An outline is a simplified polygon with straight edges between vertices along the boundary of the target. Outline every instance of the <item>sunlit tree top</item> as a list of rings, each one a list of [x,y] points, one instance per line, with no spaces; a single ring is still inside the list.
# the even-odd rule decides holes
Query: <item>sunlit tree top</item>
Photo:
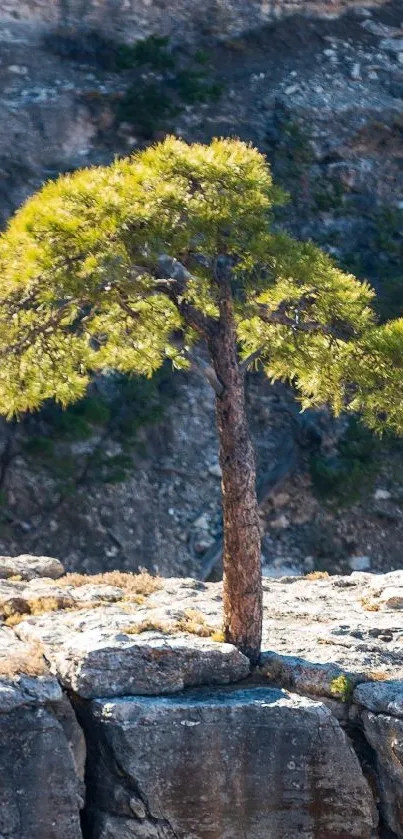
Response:
[[[109,166],[85,169],[47,184],[19,210],[0,239],[0,411],[8,416],[36,408],[49,397],[65,404],[82,396],[94,371],[108,368],[151,375],[168,356],[177,367],[186,367],[192,345],[201,339],[208,341],[217,325],[219,300],[223,281],[231,285],[237,322],[240,358],[259,358],[271,377],[291,378],[301,390],[304,405],[329,401],[336,412],[343,407],[362,410],[369,424],[381,428],[386,410],[392,427],[403,431],[403,415],[399,406],[389,411],[387,402],[401,385],[403,322],[377,328],[371,306],[373,290],[337,268],[329,258],[311,243],[301,243],[272,228],[271,210],[284,197],[273,184],[267,161],[257,150],[237,140],[214,140],[209,146],[191,145],[170,137],[162,143]]]

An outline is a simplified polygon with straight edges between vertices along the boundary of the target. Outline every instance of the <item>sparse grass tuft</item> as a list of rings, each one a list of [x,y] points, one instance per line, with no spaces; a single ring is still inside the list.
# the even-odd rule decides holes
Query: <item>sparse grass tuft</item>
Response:
[[[222,630],[218,630],[208,624],[204,615],[196,609],[187,609],[179,619],[170,621],[166,621],[150,618],[143,621],[139,624],[129,626],[122,631],[129,635],[135,635],[150,631],[161,632],[165,634],[176,635],[182,633],[188,633],[202,637],[209,638],[214,641],[221,642],[225,640]]]
[[[70,609],[77,605],[75,601],[70,597],[56,596],[38,596],[40,597],[29,599],[27,602],[30,614],[35,616],[50,612],[61,610]]]
[[[329,573],[326,571],[314,571],[307,573],[304,577],[304,579],[308,580],[312,580],[325,579],[329,578]]]
[[[11,628],[19,624],[27,615],[25,615],[17,612],[13,614],[6,618],[4,622],[6,626],[11,627]]]
[[[218,643],[224,643],[225,641],[225,635],[223,630],[215,630],[211,635],[211,640],[212,640]]]
[[[162,583],[160,577],[155,577],[145,571],[136,574],[132,573],[117,571],[112,571],[94,575],[88,575],[76,573],[70,573],[66,575],[61,579],[57,580],[57,585],[70,585],[74,587],[79,587],[85,585],[108,585],[118,587],[124,589],[127,595],[140,595],[145,597],[162,588]]]
[[[373,612],[377,612],[380,611],[380,605],[372,600],[368,597],[363,597],[361,600],[361,604],[365,611]]]
[[[29,646],[26,651],[10,656],[6,658],[0,657],[0,678],[12,678],[19,675],[36,676],[46,675],[47,671],[46,665],[42,653],[42,649],[41,644],[37,643]]]
[[[212,626],[208,624],[204,615],[200,611],[193,609],[189,609],[184,612],[183,616],[176,621],[176,630],[179,632],[187,632],[203,637],[210,637],[215,630]]]
[[[0,614],[6,625],[10,627],[15,626],[27,617],[33,616],[37,616],[51,612],[68,609],[79,608],[86,608],[89,604],[77,604],[71,597],[51,596],[42,596],[26,600],[22,598],[14,598],[4,603],[0,608]]]
[[[145,619],[139,624],[130,626],[124,629],[123,632],[129,635],[135,635],[150,631],[161,632],[165,634],[172,634],[174,625],[168,621],[163,621],[155,620],[151,619]]]

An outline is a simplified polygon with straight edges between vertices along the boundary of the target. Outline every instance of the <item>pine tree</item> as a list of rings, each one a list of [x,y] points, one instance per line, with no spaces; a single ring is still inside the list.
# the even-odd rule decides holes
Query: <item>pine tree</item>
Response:
[[[255,460],[245,411],[244,378],[248,365],[258,362],[272,379],[290,379],[298,389],[303,407],[329,402],[336,414],[342,410],[359,411],[370,426],[380,431],[386,423],[400,433],[403,429],[401,369],[403,365],[403,321],[377,326],[371,306],[373,290],[337,268],[330,259],[310,242],[300,243],[272,226],[272,209],[283,197],[273,183],[266,161],[258,151],[237,140],[214,140],[209,146],[191,145],[170,137],[162,143],[109,166],[85,169],[47,184],[19,210],[0,239],[0,412],[9,417],[37,409],[45,400],[53,399],[65,406],[83,396],[93,373],[108,369],[151,376],[168,357],[176,369],[189,369],[197,346],[203,343],[212,364],[206,372],[215,392],[222,478],[224,529],[224,621],[226,637],[255,662],[260,651],[262,612],[259,520],[255,488]]]

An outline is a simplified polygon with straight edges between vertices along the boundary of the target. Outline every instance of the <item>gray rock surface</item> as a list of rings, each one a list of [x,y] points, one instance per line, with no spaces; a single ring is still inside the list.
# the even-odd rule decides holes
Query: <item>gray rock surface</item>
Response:
[[[29,580],[40,577],[48,577],[54,579],[60,578],[64,573],[64,568],[61,562],[57,559],[51,557],[26,555],[16,557],[0,556],[0,579],[6,579],[15,576],[21,577],[24,580]]]
[[[64,686],[87,698],[101,696],[109,697],[130,694],[163,694],[177,692],[187,686],[203,684],[225,684],[245,678],[249,671],[249,661],[232,646],[190,634],[183,634],[173,637],[156,630],[139,634],[128,634],[124,631],[139,622],[120,608],[112,606],[89,611],[52,614],[25,620],[18,627],[19,636],[27,641],[37,641],[43,645],[50,668]]]
[[[273,12],[271,4],[263,0],[235,0],[222,4],[216,0],[178,0],[170,7],[169,14],[162,14],[160,4],[143,0],[127,0],[113,4],[113,14],[111,14],[111,5],[101,0],[91,0],[83,5],[79,0],[56,0],[50,4],[47,0],[3,0],[0,9],[0,20],[12,22],[18,21],[43,26],[85,26],[104,29],[111,33],[133,39],[156,32],[178,37],[193,35],[198,29],[201,34],[221,34],[234,35],[265,23],[274,17],[301,11],[323,14],[336,14],[347,5],[354,6],[363,6],[362,0],[354,0],[336,5],[329,0],[281,0]]]
[[[403,718],[403,682],[399,681],[381,681],[379,682],[371,682],[358,685],[354,691],[353,697],[355,702],[360,705],[373,712],[389,714],[395,717]]]
[[[205,584],[189,579],[166,579],[140,603],[134,588],[91,581],[82,586],[74,578],[0,582],[0,614],[16,616],[16,626],[0,625],[0,721],[20,713],[22,738],[29,710],[34,720],[41,710],[67,749],[75,780],[76,800],[82,805],[85,745],[70,704],[61,698],[61,686],[67,688],[85,732],[89,752],[86,827],[90,839],[238,839],[313,839],[375,838],[374,802],[378,803],[385,824],[399,839],[403,839],[402,767],[403,763],[403,612],[403,572],[384,574],[355,573],[349,577],[264,579],[264,611],[263,652],[260,670],[243,686],[218,687],[247,677],[248,661],[231,646],[212,640],[222,621],[222,584]],[[361,769],[342,727],[365,745]],[[26,606],[39,608],[38,615],[24,616]],[[12,739],[13,760],[19,749]],[[364,779],[368,770],[372,794]],[[200,829],[191,825],[200,815]],[[184,631],[187,619],[194,632]]]
[[[25,619],[18,625],[18,633],[23,640],[42,643],[52,670],[64,685],[87,697],[112,696],[127,693],[155,693],[181,690],[183,686],[210,682],[213,668],[219,668],[217,679],[223,683],[245,677],[247,671],[243,658],[233,648],[190,634],[172,638],[158,631],[131,635],[145,620],[151,626],[168,628],[191,610],[202,617],[211,629],[221,629],[221,584],[202,584],[191,580],[166,579],[160,589],[149,596],[144,605],[128,609],[124,602],[89,610],[61,612]],[[344,675],[347,679],[347,693],[361,682],[382,679],[403,680],[402,642],[403,638],[403,612],[393,604],[400,601],[396,591],[403,597],[403,572],[396,571],[385,575],[356,573],[349,577],[330,577],[322,579],[292,578],[264,580],[264,615],[262,673],[275,683],[305,694],[341,698],[334,681]],[[392,587],[395,592],[394,600],[382,598],[382,593]],[[74,588],[69,594],[76,598]]]
[[[369,788],[360,770],[357,758],[339,724],[323,704],[274,689],[256,687],[248,689],[191,690],[178,697],[160,698],[129,698],[110,701],[95,700],[83,711],[83,721],[88,739],[97,744],[89,759],[89,787],[91,819],[93,823],[92,839],[127,839],[136,837],[162,839],[186,838],[209,839],[322,839],[368,839],[375,836],[377,817]],[[139,809],[138,798],[144,805]]]
[[[23,707],[0,715],[0,836],[10,839],[79,839],[81,835],[79,809],[82,798],[71,751],[62,727],[49,707]]]
[[[361,715],[366,738],[374,750],[377,779],[377,789],[380,800],[381,811],[387,824],[397,837],[403,837],[403,721],[383,714],[375,714],[366,711]]]
[[[81,839],[79,810],[84,804],[84,785],[85,742],[70,703],[63,695],[59,682],[48,671],[40,649],[36,644],[21,642],[12,629],[2,626],[0,630],[0,837],[6,839]]]

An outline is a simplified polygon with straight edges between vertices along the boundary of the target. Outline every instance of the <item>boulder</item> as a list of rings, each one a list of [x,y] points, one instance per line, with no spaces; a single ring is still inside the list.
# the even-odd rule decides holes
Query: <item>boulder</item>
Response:
[[[61,562],[57,559],[50,557],[43,557],[27,555],[21,555],[17,557],[0,556],[0,579],[6,579],[12,577],[19,577],[23,580],[29,580],[39,577],[48,577],[54,579],[60,578],[64,573],[64,568]]]
[[[87,818],[91,839],[173,839],[178,837],[204,839],[319,839],[372,839],[376,834],[377,817],[372,796],[350,743],[336,720],[322,703],[266,687],[232,688],[187,690],[179,696],[148,698],[135,697],[80,703],[80,714],[87,738],[94,746],[90,754],[88,768],[89,796]]]

